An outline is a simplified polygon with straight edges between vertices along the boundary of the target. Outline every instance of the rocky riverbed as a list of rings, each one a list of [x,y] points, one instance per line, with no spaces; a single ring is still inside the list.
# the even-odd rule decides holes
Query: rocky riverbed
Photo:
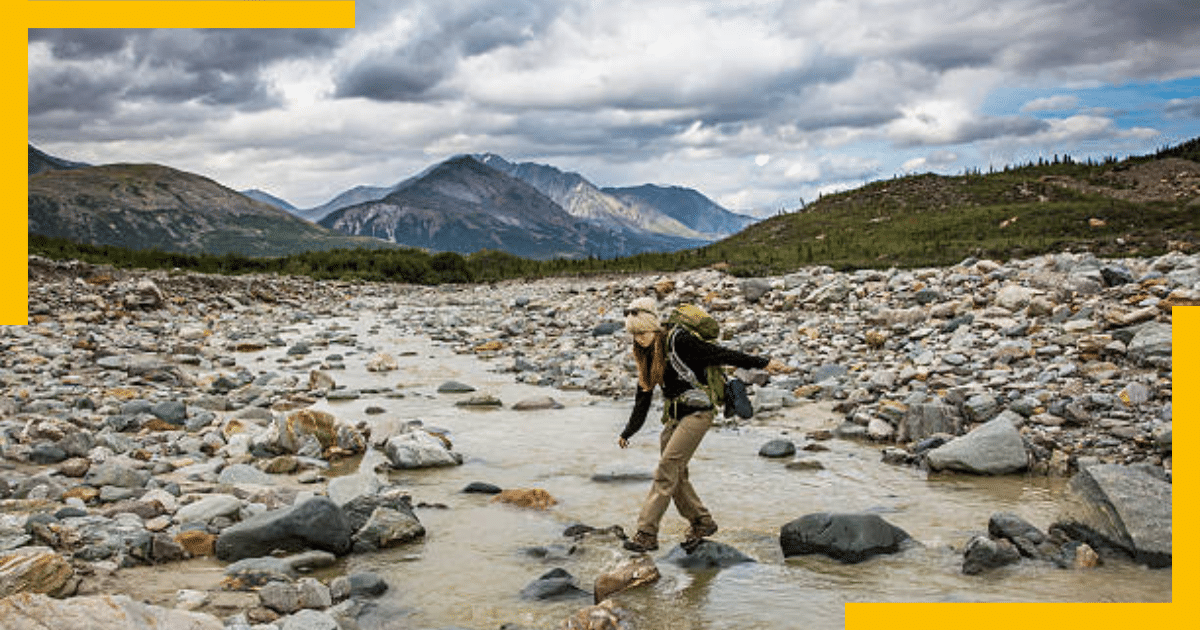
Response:
[[[303,339],[284,341],[281,330],[335,316],[380,315],[396,335],[424,336],[485,360],[518,381],[612,398],[631,396],[635,376],[619,312],[632,298],[650,294],[664,305],[699,302],[721,319],[727,345],[780,359],[796,369],[782,378],[751,370],[739,374],[751,387],[756,416],[724,423],[783,427],[794,421],[787,410],[816,400],[841,419],[828,436],[877,445],[883,465],[972,474],[1086,475],[1080,493],[1149,496],[1156,529],[1118,532],[1115,542],[1086,527],[1065,527],[1056,534],[1111,545],[1154,567],[1170,564],[1171,394],[1171,307],[1200,302],[1200,257],[1175,253],[1151,259],[1108,260],[1065,254],[1005,263],[969,259],[951,268],[841,273],[817,266],[772,279],[738,279],[714,270],[654,276],[551,280],[483,286],[427,287],[316,281],[276,276],[229,277],[124,270],[29,258],[30,326],[0,330],[0,599],[0,608],[35,619],[85,618],[103,607],[124,610],[124,629],[154,622],[176,627],[371,627],[371,598],[388,587],[370,573],[311,578],[343,555],[399,545],[425,535],[405,488],[395,487],[379,471],[460,464],[463,458],[437,429],[387,418],[354,422],[311,408],[317,401],[403,397],[394,389],[351,389],[337,384],[346,349],[369,356],[367,370],[388,372],[407,358],[364,345],[349,330],[328,326]],[[181,588],[174,609],[144,605],[135,593],[108,592],[130,566],[165,565],[194,557],[216,557],[225,593]],[[1040,551],[1048,536],[1009,524],[970,546],[975,571],[981,554],[1059,557],[1063,542]],[[239,354],[278,349],[289,363],[256,372],[238,363]],[[501,404],[482,395],[461,400],[465,406]],[[596,619],[619,617],[610,601]],[[278,548],[298,553],[272,558]],[[516,501],[547,501],[535,494]]]

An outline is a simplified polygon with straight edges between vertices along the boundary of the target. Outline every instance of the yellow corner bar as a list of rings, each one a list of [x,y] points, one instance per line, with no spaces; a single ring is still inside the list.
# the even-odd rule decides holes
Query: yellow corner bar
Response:
[[[96,1],[26,0],[24,9],[26,14],[25,25],[29,28],[354,28],[355,5],[352,0],[212,0],[173,1],[147,0]]]

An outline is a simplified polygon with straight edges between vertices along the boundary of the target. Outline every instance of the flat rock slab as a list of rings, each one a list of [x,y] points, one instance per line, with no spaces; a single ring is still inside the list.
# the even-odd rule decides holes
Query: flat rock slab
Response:
[[[32,630],[86,628],[90,630],[155,630],[165,628],[173,630],[223,630],[224,623],[210,615],[143,604],[123,595],[106,595],[78,597],[60,600],[43,595],[23,593],[0,600],[0,614],[5,630]]]
[[[1135,468],[1112,464],[1089,466],[1072,478],[1071,489],[1080,499],[1080,506],[1063,518],[1064,524],[1096,543],[1125,550],[1137,560],[1153,567],[1169,567],[1172,561],[1172,488],[1171,484]]]

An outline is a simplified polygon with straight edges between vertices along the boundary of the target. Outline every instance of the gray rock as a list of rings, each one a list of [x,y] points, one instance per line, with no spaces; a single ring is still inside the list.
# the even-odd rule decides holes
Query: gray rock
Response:
[[[265,607],[283,614],[290,614],[301,609],[299,590],[295,584],[288,582],[272,581],[261,587],[258,594],[261,604]]]
[[[1127,350],[1128,356],[1138,363],[1169,368],[1172,352],[1172,328],[1169,324],[1154,323],[1147,324],[1140,328],[1129,343]]]
[[[776,439],[768,442],[761,447],[758,454],[763,457],[772,458],[792,457],[796,452],[795,444],[791,440]]]
[[[386,507],[380,507],[375,509],[367,521],[353,536],[355,550],[362,552],[388,548],[420,538],[425,535],[425,528],[411,511],[393,509]]]
[[[575,586],[573,575],[561,568],[555,568],[536,579],[521,590],[520,595],[523,599],[556,601],[570,599],[590,598],[591,594]]]
[[[337,562],[337,555],[323,551],[309,551],[280,558],[271,556],[242,559],[231,564],[225,569],[225,576],[239,577],[249,583],[260,584],[275,580],[287,582],[296,579],[304,572],[331,566]]]
[[[195,522],[206,523],[217,517],[228,516],[238,513],[242,506],[242,501],[235,496],[224,494],[212,494],[192,503],[182,506],[176,513],[174,519],[177,523],[186,523]]]
[[[461,465],[462,461],[461,455],[451,451],[442,440],[422,430],[417,429],[392,437],[385,444],[384,450],[393,468],[407,469]]]
[[[994,475],[1007,474],[1027,469],[1029,457],[1019,432],[1007,417],[1001,416],[978,427],[969,433],[930,451],[927,455],[927,462],[932,470],[952,470],[977,474]]]
[[[351,597],[375,597],[383,594],[388,589],[388,585],[379,575],[372,572],[357,572],[349,575],[349,593]]]
[[[241,485],[245,484],[258,485],[272,485],[274,482],[270,475],[253,466],[245,464],[235,464],[230,466],[226,466],[221,472],[218,478],[218,483],[224,485]]]
[[[85,482],[95,487],[112,486],[127,488],[143,488],[151,476],[150,472],[131,468],[126,464],[116,461],[111,461],[91,466],[85,477]]]
[[[379,475],[373,472],[361,472],[350,475],[345,475],[333,478],[327,486],[327,494],[338,506],[344,506],[357,497],[376,494],[383,485]]]
[[[907,533],[875,514],[813,513],[792,521],[782,527],[780,533],[780,543],[785,557],[817,553],[825,555],[845,563],[858,563],[877,555],[899,552],[911,538]]]
[[[954,407],[941,403],[917,403],[909,406],[897,429],[897,441],[902,442],[918,441],[940,433],[957,434],[961,420]]]
[[[1005,539],[995,540],[981,535],[972,538],[968,543],[964,551],[964,559],[961,572],[968,575],[976,575],[997,568],[1018,562],[1021,556],[1014,544]]]
[[[124,595],[101,595],[56,599],[42,595],[26,595],[0,599],[0,619],[4,620],[4,630],[44,630],[48,628],[102,630],[150,630],[164,628],[175,630],[223,630],[224,624],[213,616],[196,612],[164,608],[135,601]]]
[[[1073,537],[1081,537],[1094,547],[1116,547],[1129,553],[1138,561],[1153,567],[1164,567],[1172,565],[1172,489],[1171,484],[1135,468],[1111,464],[1102,464],[1084,468],[1072,478],[1070,488],[1081,500],[1080,505],[1060,518],[1059,525],[1073,532]]]
[[[154,416],[166,422],[179,426],[183,425],[187,417],[186,406],[183,402],[177,401],[167,401],[155,404],[148,411]]]
[[[476,391],[475,387],[455,381],[446,381],[439,386],[437,390],[438,393],[468,393]]]
[[[681,545],[676,545],[664,560],[689,569],[702,569],[723,568],[739,564],[756,562],[753,558],[729,545],[715,541],[703,540],[689,552]]]
[[[345,554],[351,549],[351,532],[347,517],[335,503],[326,497],[314,497],[294,506],[257,515],[223,530],[216,541],[216,553],[219,560],[230,561],[267,555],[276,549],[293,550],[313,548],[339,554]]]
[[[339,630],[339,626],[336,620],[327,613],[320,611],[305,609],[276,622],[281,630]]]

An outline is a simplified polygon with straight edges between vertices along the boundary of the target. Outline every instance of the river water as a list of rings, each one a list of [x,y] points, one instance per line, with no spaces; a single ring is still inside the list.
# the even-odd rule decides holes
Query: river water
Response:
[[[595,577],[630,556],[614,542],[593,540],[566,554],[572,542],[561,533],[576,522],[603,528],[617,523],[630,533],[649,481],[598,482],[593,475],[620,474],[649,475],[657,461],[658,429],[655,413],[625,451],[615,444],[633,402],[598,398],[582,392],[554,390],[518,383],[496,363],[453,352],[446,344],[404,334],[401,320],[358,318],[300,324],[279,332],[284,341],[306,339],[340,325],[354,345],[331,344],[302,359],[287,357],[279,347],[237,357],[250,370],[305,374],[328,354],[343,354],[346,369],[331,372],[341,388],[374,392],[353,400],[323,400],[316,405],[347,422],[416,419],[446,431],[465,461],[461,467],[391,472],[392,482],[409,490],[427,532],[424,540],[377,553],[347,556],[337,572],[368,570],[381,574],[392,588],[382,597],[399,627],[494,629],[506,622],[548,629],[590,602],[589,598],[552,602],[522,600],[520,589],[554,567],[563,567],[589,593]],[[799,458],[816,460],[823,468],[803,471],[757,455],[762,443],[783,436],[803,447],[807,430],[834,427],[839,418],[816,403],[784,409],[781,415],[741,429],[714,429],[705,439],[691,465],[692,481],[721,527],[714,539],[734,546],[758,561],[719,570],[689,571],[662,560],[684,535],[686,524],[671,508],[664,519],[656,560],[663,579],[617,597],[642,629],[675,628],[841,628],[846,602],[1170,602],[1171,570],[1153,570],[1114,558],[1092,570],[1067,570],[1030,560],[980,576],[961,574],[962,548],[973,534],[985,532],[990,514],[1013,511],[1044,531],[1066,507],[1065,480],[1044,477],[931,475],[917,469],[883,464],[877,446],[839,440],[820,442],[827,450],[800,453]],[[819,555],[784,559],[778,541],[779,527],[810,512],[874,512],[909,533],[920,545],[903,552],[848,566]],[[491,503],[490,496],[460,492],[473,480],[509,488],[543,488],[559,501],[551,510],[538,511]],[[482,410],[455,406],[468,394],[437,394],[437,386],[448,380],[460,381],[503,400],[502,408]],[[552,396],[564,409],[515,412],[510,405],[523,399]],[[400,370],[368,373],[365,362],[376,351],[398,358]],[[549,557],[530,555],[529,548],[549,548]],[[385,414],[366,414],[368,406],[383,407]]]

